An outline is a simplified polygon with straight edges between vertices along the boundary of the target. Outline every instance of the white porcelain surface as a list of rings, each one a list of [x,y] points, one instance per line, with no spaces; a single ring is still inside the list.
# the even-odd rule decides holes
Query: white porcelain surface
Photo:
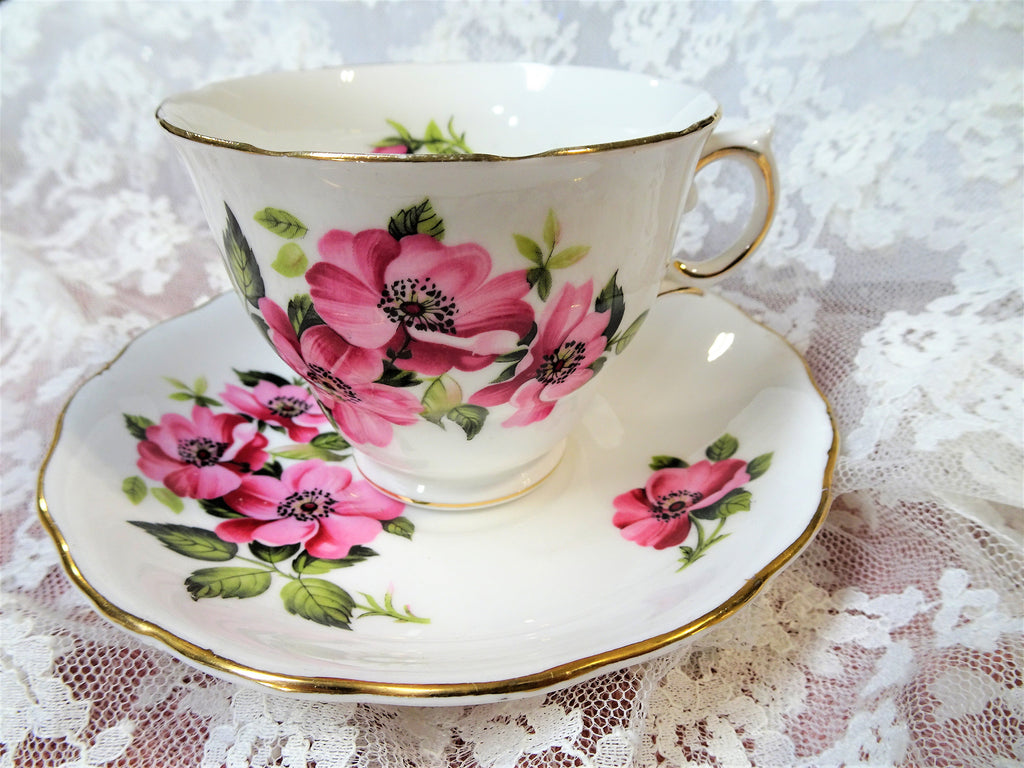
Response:
[[[825,515],[836,436],[829,411],[801,359],[787,343],[720,298],[679,293],[658,298],[647,327],[635,340],[634,363],[607,372],[552,478],[527,497],[490,509],[462,512],[406,508],[401,515],[416,527],[410,538],[384,533],[367,543],[378,556],[316,577],[334,582],[356,597],[394,595],[394,609],[430,621],[413,624],[379,616],[353,618],[350,629],[325,626],[285,611],[279,592],[295,576],[279,576],[265,593],[243,599],[191,598],[183,582],[196,568],[234,564],[199,561],[170,550],[132,521],[211,529],[223,522],[186,497],[178,513],[149,495],[133,505],[121,489],[125,478],[138,475],[138,442],[126,429],[124,414],[143,414],[156,423],[164,413],[189,414],[194,402],[168,397],[180,390],[166,376],[190,385],[205,377],[207,396],[218,398],[226,383],[240,383],[233,370],[290,372],[249,328],[232,295],[149,330],[76,394],[68,406],[40,482],[40,511],[53,536],[64,545],[68,572],[107,616],[214,673],[311,696],[422,704],[490,702],[550,689],[654,655],[736,611],[808,542]],[[647,483],[652,456],[675,456],[695,466],[722,435],[732,435],[751,478],[756,457],[770,456],[770,469],[744,483],[751,507],[721,520],[724,537],[682,571],[678,545],[659,550],[627,540],[613,522],[615,498]],[[268,430],[270,449],[294,442]],[[695,528],[682,546],[696,544]]]

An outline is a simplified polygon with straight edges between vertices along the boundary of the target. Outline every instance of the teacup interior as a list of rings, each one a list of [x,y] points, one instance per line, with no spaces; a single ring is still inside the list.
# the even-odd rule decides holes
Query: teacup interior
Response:
[[[527,64],[392,64],[272,73],[217,83],[165,100],[156,114],[167,128],[180,135],[270,152],[348,154],[425,154],[466,153],[515,157],[575,148],[591,148],[694,130],[716,116],[719,105],[700,89],[635,73],[594,68]]]

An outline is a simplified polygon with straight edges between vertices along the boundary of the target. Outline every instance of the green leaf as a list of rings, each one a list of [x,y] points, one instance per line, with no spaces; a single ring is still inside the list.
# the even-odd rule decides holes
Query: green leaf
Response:
[[[538,296],[544,301],[548,300],[552,287],[552,276],[550,271],[544,267],[535,267],[527,271],[526,277],[529,284],[536,287],[538,292]]]
[[[511,363],[518,364],[526,355],[529,349],[523,347],[504,354],[500,355],[494,359],[494,362],[499,363]]]
[[[606,357],[602,355],[602,356],[593,361],[588,367],[593,371],[595,375],[600,372],[603,368],[607,361]]]
[[[433,209],[429,198],[425,198],[420,203],[399,211],[392,216],[388,225],[389,234],[397,240],[403,237],[416,234],[426,234],[439,241],[443,240],[445,232],[444,222]]]
[[[212,516],[224,519],[231,519],[244,517],[244,515],[231,508],[222,497],[212,499],[202,499],[198,500],[198,504],[203,511]]]
[[[399,143],[405,144],[408,148],[415,144],[419,144],[404,126],[396,121],[388,119],[386,121],[397,133],[400,140],[396,142],[388,140],[382,145],[387,146]]]
[[[230,207],[225,204],[227,219],[223,237],[224,252],[228,270],[234,285],[240,294],[244,296],[247,302],[258,309],[258,302],[265,294],[265,286],[254,254],[242,232],[239,224]]]
[[[164,380],[170,384],[177,389],[185,390],[189,389],[188,385],[181,380],[173,377],[166,377],[165,375]]]
[[[296,557],[292,564],[293,570],[297,573],[305,575],[310,574],[323,574],[335,569],[349,567],[362,562],[378,554],[374,549],[360,545],[351,547],[347,556],[343,558],[329,559],[314,557],[304,550]]]
[[[623,332],[615,341],[614,348],[615,354],[620,354],[630,343],[643,324],[648,314],[647,309],[632,322],[625,332]]]
[[[495,384],[510,380],[514,377],[518,364],[519,363],[513,363],[502,370],[490,383]]]
[[[184,504],[181,498],[165,487],[154,487],[151,491],[152,496],[170,509],[176,514],[180,514],[184,509]]]
[[[325,324],[315,309],[310,294],[297,294],[289,300],[287,310],[288,317],[297,336],[301,337],[304,332],[310,328]]]
[[[739,443],[737,439],[730,434],[726,433],[707,448],[705,453],[708,459],[712,461],[720,461],[732,457],[738,449]]]
[[[617,282],[617,273],[616,271],[595,300],[595,311],[601,313],[609,312],[609,319],[603,335],[608,339],[612,339],[622,320],[625,309],[624,294]]]
[[[467,441],[472,439],[482,430],[488,412],[484,407],[468,404],[462,404],[451,409],[447,414],[447,418],[462,428],[466,435]]]
[[[250,387],[254,387],[262,381],[268,381],[278,386],[284,386],[289,384],[288,380],[274,373],[251,370],[247,371],[241,371],[233,369],[243,386]]]
[[[542,234],[544,241],[548,248],[548,252],[551,252],[560,239],[561,235],[561,226],[553,209],[549,209],[545,221]],[[548,264],[553,268],[553,265]]]
[[[284,238],[289,239],[301,238],[308,232],[308,228],[295,216],[283,210],[270,207],[267,207],[255,214],[254,218],[257,222],[270,231]]]
[[[146,439],[146,429],[155,423],[144,416],[128,414],[123,414],[127,430],[135,439],[142,440]]]
[[[762,476],[770,468],[773,456],[773,452],[769,452],[761,455],[748,462],[747,471],[752,480]]]
[[[654,471],[667,468],[687,468],[689,464],[680,458],[666,455],[653,456],[649,466]]]
[[[303,578],[291,581],[281,590],[281,597],[288,612],[326,626],[349,629],[355,602],[347,592],[333,583],[324,580]]]
[[[532,238],[519,234],[512,234],[518,251],[525,257],[533,263],[539,266],[543,266],[543,252],[541,248]]]
[[[342,435],[337,432],[327,432],[316,435],[309,443],[318,448],[330,451],[342,451],[350,448],[350,444]]]
[[[147,495],[147,487],[144,481],[139,476],[132,476],[124,479],[122,483],[122,490],[130,501],[137,506]]]
[[[421,381],[417,376],[415,372],[401,369],[396,366],[391,360],[385,360],[383,372],[376,382],[377,383],[395,387],[410,387],[419,385]]]
[[[268,461],[264,466],[254,472],[255,475],[268,476],[280,479],[283,473],[283,468],[279,461]]]
[[[752,498],[752,494],[748,491],[744,489],[734,489],[717,503],[719,517],[727,517],[740,512],[746,512],[750,510]]]
[[[343,461],[347,456],[317,446],[310,443],[305,444],[292,444],[278,448],[273,449],[271,452],[273,456],[280,458],[303,461],[313,459],[320,459],[326,461]]]
[[[308,266],[308,259],[302,248],[297,243],[287,242],[279,250],[275,260],[271,263],[271,267],[280,274],[285,277],[293,278],[303,276]]]
[[[197,395],[202,395],[208,390],[208,380],[203,376],[198,376],[193,384],[192,391]]]
[[[401,516],[390,520],[382,521],[383,529],[386,533],[393,534],[411,540],[415,529],[414,525],[407,517]]]
[[[423,418],[437,425],[442,427],[442,419],[455,407],[462,403],[463,394],[460,386],[454,379],[446,374],[442,374],[433,380],[427,389],[421,400],[423,408],[420,414]]]
[[[127,521],[142,529],[159,540],[167,548],[179,554],[196,559],[210,561],[226,561],[232,559],[237,553],[238,548],[236,544],[224,541],[211,531],[205,529],[174,524],[153,523],[141,521]]]
[[[279,546],[271,546],[263,544],[257,541],[254,541],[249,544],[249,548],[252,554],[258,559],[268,563],[277,563],[288,559],[296,554],[300,548],[300,544],[291,544]]]
[[[194,395],[188,392],[175,392],[169,395],[168,394],[169,399],[177,401],[190,401],[194,399]]]
[[[217,597],[224,598],[247,598],[256,596],[264,592],[269,588],[272,578],[272,571],[252,566],[240,566],[226,567],[222,566],[195,570],[185,581],[186,588],[194,600]]]
[[[435,153],[442,153],[446,147],[447,143],[442,131],[434,120],[430,120],[425,130],[424,139],[424,143],[428,151]]]
[[[559,269],[568,267],[578,262],[590,252],[590,246],[570,246],[554,254],[546,264],[551,269]]]

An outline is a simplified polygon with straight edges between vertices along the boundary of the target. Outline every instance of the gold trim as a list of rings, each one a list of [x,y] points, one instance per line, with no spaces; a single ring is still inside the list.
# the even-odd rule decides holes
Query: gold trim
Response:
[[[674,267],[685,276],[695,279],[708,279],[723,275],[741,262],[761,245],[767,234],[774,219],[777,203],[774,176],[770,160],[765,154],[752,148],[743,146],[727,146],[710,153],[699,160],[696,169],[696,173],[713,162],[731,154],[747,155],[755,163],[763,176],[767,198],[765,219],[760,230],[753,240],[737,253],[729,263],[718,269],[710,271],[704,271],[700,268],[717,257],[713,257],[707,262],[702,262],[689,266],[681,260],[674,260]]]
[[[790,562],[812,539],[823,523],[831,501],[831,482],[838,453],[839,433],[831,406],[816,382],[806,360],[782,335],[755,320],[742,310],[730,304],[754,323],[781,339],[802,362],[809,380],[825,406],[833,434],[822,483],[823,487],[818,507],[801,536],[763,568],[727,600],[710,612],[676,629],[660,635],[549,668],[540,672],[506,679],[477,682],[425,684],[411,683],[392,683],[344,678],[295,676],[258,670],[219,655],[181,638],[156,624],[129,613],[112,604],[90,584],[75,562],[68,543],[50,514],[44,491],[46,470],[58,444],[67,410],[82,388],[110,369],[143,334],[139,335],[99,371],[80,385],[64,405],[57,419],[54,435],[40,468],[37,484],[37,509],[41,522],[55,543],[64,569],[73,582],[107,618],[133,632],[156,640],[168,647],[170,651],[216,673],[246,680],[280,692],[311,695],[338,695],[399,698],[414,704],[416,699],[441,699],[540,692],[599,672],[603,669],[639,660],[663,650],[731,616],[753,599],[773,575]],[[664,293],[691,293],[687,288]],[[212,301],[190,310],[195,312]]]
[[[713,113],[680,130],[663,132],[624,140],[586,145],[560,147],[537,153],[513,156],[483,153],[401,155],[386,153],[374,153],[336,152],[309,150],[272,150],[249,143],[209,135],[193,131],[173,123],[162,114],[171,101],[189,93],[185,92],[167,98],[157,107],[154,116],[162,128],[172,135],[196,143],[264,156],[301,158],[328,161],[355,162],[396,162],[400,163],[419,162],[488,162],[526,160],[547,157],[582,155],[641,146],[679,138],[715,124],[721,118],[721,107],[717,105]],[[399,64],[371,65],[361,65],[370,68],[403,66]],[[628,70],[608,70],[628,74]]]

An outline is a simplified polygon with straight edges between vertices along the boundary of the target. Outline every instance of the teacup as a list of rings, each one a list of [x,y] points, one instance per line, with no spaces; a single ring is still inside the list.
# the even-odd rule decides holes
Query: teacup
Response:
[[[698,88],[616,70],[524,64],[368,65],[267,74],[218,83],[164,100],[156,118],[176,138],[243,305],[280,355],[309,385],[341,434],[351,443],[357,467],[374,486],[407,504],[464,509],[497,503],[527,493],[553,471],[606,366],[617,364],[643,323],[666,274],[695,283],[725,274],[761,242],[773,217],[775,173],[766,132],[713,133],[721,112],[714,98]],[[732,248],[700,264],[683,264],[671,252],[695,171],[724,155],[745,160],[755,181],[756,194],[748,226]]]

